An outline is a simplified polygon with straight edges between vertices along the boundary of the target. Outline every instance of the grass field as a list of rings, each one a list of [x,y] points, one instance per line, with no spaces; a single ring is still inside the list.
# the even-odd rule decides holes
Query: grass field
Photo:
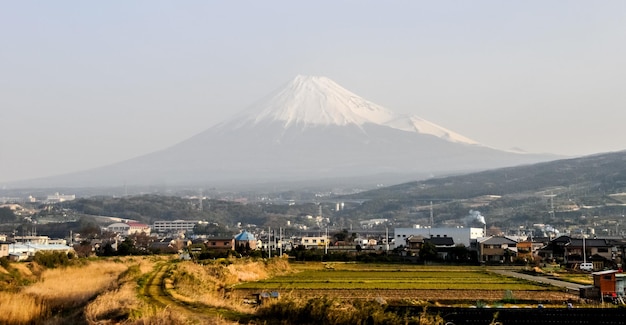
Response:
[[[481,290],[485,289],[494,290],[532,290],[545,291],[546,287],[521,280],[495,275],[480,267],[438,267],[382,265],[360,264],[337,264],[327,267],[320,263],[314,264],[293,264],[292,266],[297,272],[261,281],[244,283],[236,287],[240,289],[284,289],[424,289]]]
[[[553,301],[557,303],[576,298],[572,293],[562,292],[560,289],[524,280],[506,277],[489,272],[488,268],[476,266],[436,266],[377,264],[339,263],[292,263],[293,273],[254,282],[244,282],[234,287],[241,293],[245,292],[250,294],[261,291],[274,291],[297,296],[328,296],[340,298],[364,298],[381,297],[387,299],[417,298],[417,299],[467,302],[479,300],[492,301],[502,300],[506,293],[520,300],[531,301]]]

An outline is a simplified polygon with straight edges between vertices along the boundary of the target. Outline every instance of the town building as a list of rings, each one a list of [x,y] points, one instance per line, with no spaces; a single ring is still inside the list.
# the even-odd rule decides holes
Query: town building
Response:
[[[45,202],[48,203],[58,203],[67,201],[71,201],[76,199],[76,196],[72,194],[72,195],[59,194],[58,192],[52,195],[48,195]]]
[[[193,231],[194,227],[202,221],[195,220],[175,220],[171,221],[165,220],[158,220],[160,221],[155,221],[152,227],[154,231],[158,233],[173,232],[185,231],[185,232],[189,231]]]
[[[207,249],[214,250],[233,250],[235,247],[235,239],[233,238],[208,238],[204,243],[207,248]]]
[[[624,304],[625,293],[626,275],[620,270],[605,270],[592,273],[593,281],[593,286],[581,287],[579,293],[581,298],[601,300],[604,301]]]
[[[254,235],[250,233],[245,230],[244,230],[234,238],[235,247],[248,247],[253,250],[257,248],[257,241]]]
[[[323,248],[327,246],[329,244],[329,240],[327,236],[303,236],[301,239],[300,243],[303,247],[307,249],[314,248]]]
[[[9,245],[8,250],[8,255],[11,260],[16,261],[22,261],[27,260],[33,257],[36,253],[41,251],[48,252],[58,252],[69,253],[74,251],[72,247],[66,245],[52,244],[43,244],[31,243],[25,242],[27,243],[14,243]]]
[[[0,241],[0,258],[9,256],[9,245],[12,243],[4,241]]]
[[[33,244],[46,245],[50,244],[50,238],[47,236],[36,236],[32,235],[34,236],[14,236],[13,239],[14,240],[19,243],[28,243]]]
[[[623,242],[599,238],[574,238],[564,235],[552,240],[544,247],[537,252],[545,261],[554,261],[562,264],[569,268],[579,268],[582,263],[593,263],[593,270],[602,270],[608,267],[612,267],[621,255],[623,246],[625,247]]]
[[[401,245],[405,243],[406,239],[411,236],[421,236],[424,238],[429,238],[432,236],[448,237],[452,239],[456,245],[462,244],[466,247],[471,247],[471,243],[479,238],[484,237],[484,228],[475,228],[471,227],[467,228],[425,228],[418,227],[414,228],[394,228],[394,237],[396,245]]]
[[[478,239],[479,257],[481,262],[492,263],[511,263],[517,254],[517,242],[514,240],[506,237],[496,236],[489,237]]]
[[[123,237],[130,236],[128,235],[143,233],[150,236],[151,228],[147,225],[142,223],[134,222],[129,222],[127,223],[115,223],[108,226],[103,229],[106,231],[116,233]]]

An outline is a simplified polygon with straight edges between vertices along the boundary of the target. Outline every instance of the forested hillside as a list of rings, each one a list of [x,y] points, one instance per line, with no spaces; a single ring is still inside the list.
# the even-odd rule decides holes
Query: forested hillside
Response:
[[[296,217],[305,214],[316,214],[319,208],[314,204],[292,205],[276,205],[261,203],[254,203],[246,204],[235,202],[204,199],[201,208],[198,199],[190,199],[172,196],[148,195],[121,198],[103,197],[82,198],[71,202],[64,203],[65,207],[84,214],[102,216],[108,216],[135,220],[149,224],[157,220],[202,220],[225,225],[230,225],[240,222],[244,224],[255,224],[261,226],[272,220],[275,215]]]
[[[345,211],[341,213],[371,217],[378,216],[393,219],[397,223],[413,224],[417,223],[428,224],[430,204],[432,201],[436,222],[456,222],[462,224],[470,209],[478,209],[487,216],[492,224],[503,226],[513,223],[526,223],[539,222],[561,224],[565,222],[578,223],[581,216],[600,216],[621,217],[625,213],[626,196],[620,194],[626,193],[626,151],[617,152],[531,165],[499,169],[463,175],[445,177],[407,183],[342,197],[344,199],[365,202],[351,211]]]

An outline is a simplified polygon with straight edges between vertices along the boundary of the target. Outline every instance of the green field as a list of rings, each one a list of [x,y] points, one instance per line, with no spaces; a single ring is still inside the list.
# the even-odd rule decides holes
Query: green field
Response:
[[[506,290],[545,291],[546,287],[523,280],[505,277],[488,272],[484,267],[430,266],[383,264],[333,263],[305,263],[299,264],[293,263],[292,267],[296,271],[290,274],[256,282],[241,283],[235,289],[282,290],[312,290],[328,289],[339,290],[343,289],[352,290],[402,290],[410,289],[433,290]]]

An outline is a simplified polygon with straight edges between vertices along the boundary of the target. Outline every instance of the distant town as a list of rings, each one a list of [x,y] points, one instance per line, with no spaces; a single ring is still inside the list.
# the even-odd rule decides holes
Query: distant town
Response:
[[[48,251],[69,253],[81,256],[172,253],[186,259],[236,255],[273,256],[286,254],[299,259],[334,259],[357,260],[366,256],[372,259],[383,258],[420,263],[459,263],[497,265],[541,265],[557,263],[567,268],[591,271],[621,268],[626,251],[626,241],[621,234],[616,221],[613,231],[606,229],[599,235],[593,226],[584,227],[576,226],[560,230],[545,224],[533,224],[529,230],[523,226],[509,228],[508,234],[496,227],[488,227],[479,211],[472,210],[458,219],[466,219],[465,224],[452,226],[428,224],[424,225],[396,226],[392,220],[384,218],[362,220],[348,228],[338,228],[322,211],[321,204],[315,214],[302,214],[293,220],[283,219],[280,226],[262,226],[233,220],[230,224],[219,224],[213,221],[192,219],[156,220],[149,224],[136,220],[110,216],[94,216],[98,222],[83,226],[82,231],[70,229],[64,237],[52,237],[38,230],[46,225],[77,222],[77,214],[70,209],[62,208],[63,204],[77,200],[75,194],[53,193],[44,197],[0,198],[4,229],[12,225],[16,227],[0,235],[0,255],[14,261],[28,261],[38,253]],[[197,197],[187,197],[189,204],[196,203],[194,209],[202,209]],[[345,203],[333,203],[335,212],[345,209]],[[283,206],[295,206],[296,202],[283,202]],[[207,232],[208,228],[221,229],[218,233]],[[12,222],[5,222],[12,217]]]

